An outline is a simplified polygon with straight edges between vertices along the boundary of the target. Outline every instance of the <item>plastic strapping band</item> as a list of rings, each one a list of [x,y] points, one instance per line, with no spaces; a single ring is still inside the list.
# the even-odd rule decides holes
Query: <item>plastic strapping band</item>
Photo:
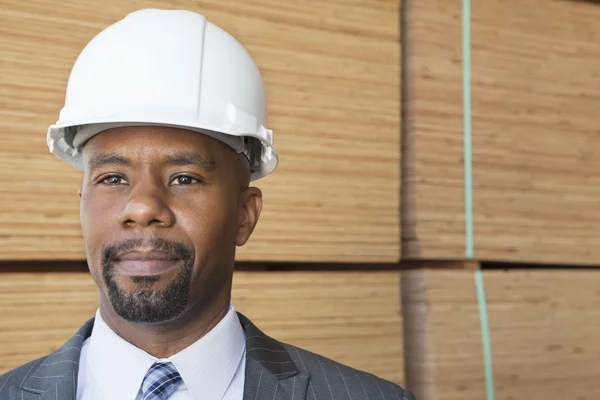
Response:
[[[463,55],[463,89],[464,143],[464,178],[465,200],[465,250],[467,259],[472,259],[474,255],[473,215],[472,194],[471,127],[471,94],[470,61],[470,0],[462,0],[462,14],[463,18],[462,25]],[[494,400],[493,373],[489,328],[484,283],[481,270],[476,270],[475,275],[475,284],[477,293],[480,316],[486,387],[486,400]]]
[[[486,400],[494,400],[493,374],[490,339],[485,292],[483,277],[480,269],[475,272],[475,284],[477,292],[478,302],[480,314],[480,321],[482,337],[482,341],[484,360],[484,364],[486,384]]]

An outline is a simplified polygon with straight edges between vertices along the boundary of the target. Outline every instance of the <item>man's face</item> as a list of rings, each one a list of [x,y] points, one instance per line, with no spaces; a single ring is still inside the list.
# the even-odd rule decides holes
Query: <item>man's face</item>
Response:
[[[81,220],[89,268],[100,290],[100,305],[107,300],[116,314],[129,321],[151,323],[172,320],[191,308],[206,309],[220,296],[229,295],[236,245],[243,245],[252,233],[261,210],[261,194],[257,188],[248,188],[249,172],[247,161],[219,141],[196,132],[164,127],[123,127],[102,132],[89,140],[83,148],[84,181],[80,190],[81,204]]]

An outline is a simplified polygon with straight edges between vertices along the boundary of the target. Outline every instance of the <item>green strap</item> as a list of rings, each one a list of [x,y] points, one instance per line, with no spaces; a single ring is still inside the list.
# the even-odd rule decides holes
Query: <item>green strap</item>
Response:
[[[473,259],[474,250],[472,190],[471,129],[471,105],[470,50],[470,0],[462,0],[462,11],[463,19],[462,28],[463,50],[463,89],[464,143],[464,178],[465,200],[465,250],[467,259]],[[475,284],[477,293],[480,316],[486,387],[486,400],[494,400],[493,371],[489,329],[483,276],[480,269],[475,274]]]
[[[485,377],[486,383],[486,400],[494,400],[493,373],[489,328],[486,303],[485,292],[482,270],[477,270],[475,273],[475,284],[477,292],[478,301],[480,316],[480,321],[482,337],[482,341],[484,360]]]

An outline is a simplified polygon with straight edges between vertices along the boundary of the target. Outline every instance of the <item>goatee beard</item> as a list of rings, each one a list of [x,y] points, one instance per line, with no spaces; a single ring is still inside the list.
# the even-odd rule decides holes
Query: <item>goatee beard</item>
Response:
[[[156,323],[170,320],[181,314],[187,306],[194,260],[192,252],[182,245],[178,243],[156,238],[151,240],[137,239],[132,239],[107,246],[103,249],[102,258],[102,276],[108,290],[109,301],[117,314],[127,321],[139,323]],[[132,277],[132,281],[136,284],[136,288],[132,290],[125,290],[118,285],[114,278],[114,262],[117,255],[140,247],[148,247],[156,251],[165,252],[177,258],[180,265],[180,270],[171,284],[163,289],[153,288],[153,283],[161,279],[157,276],[142,276]]]

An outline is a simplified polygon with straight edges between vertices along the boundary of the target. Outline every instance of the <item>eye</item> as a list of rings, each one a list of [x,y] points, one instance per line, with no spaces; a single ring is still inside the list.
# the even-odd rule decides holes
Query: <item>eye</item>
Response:
[[[176,185],[189,185],[195,182],[200,182],[199,180],[186,175],[181,175],[176,177],[175,177],[172,182]]]
[[[114,186],[120,183],[120,182],[125,179],[121,177],[116,175],[111,175],[104,177],[101,181],[101,183],[104,183],[108,185]]]

